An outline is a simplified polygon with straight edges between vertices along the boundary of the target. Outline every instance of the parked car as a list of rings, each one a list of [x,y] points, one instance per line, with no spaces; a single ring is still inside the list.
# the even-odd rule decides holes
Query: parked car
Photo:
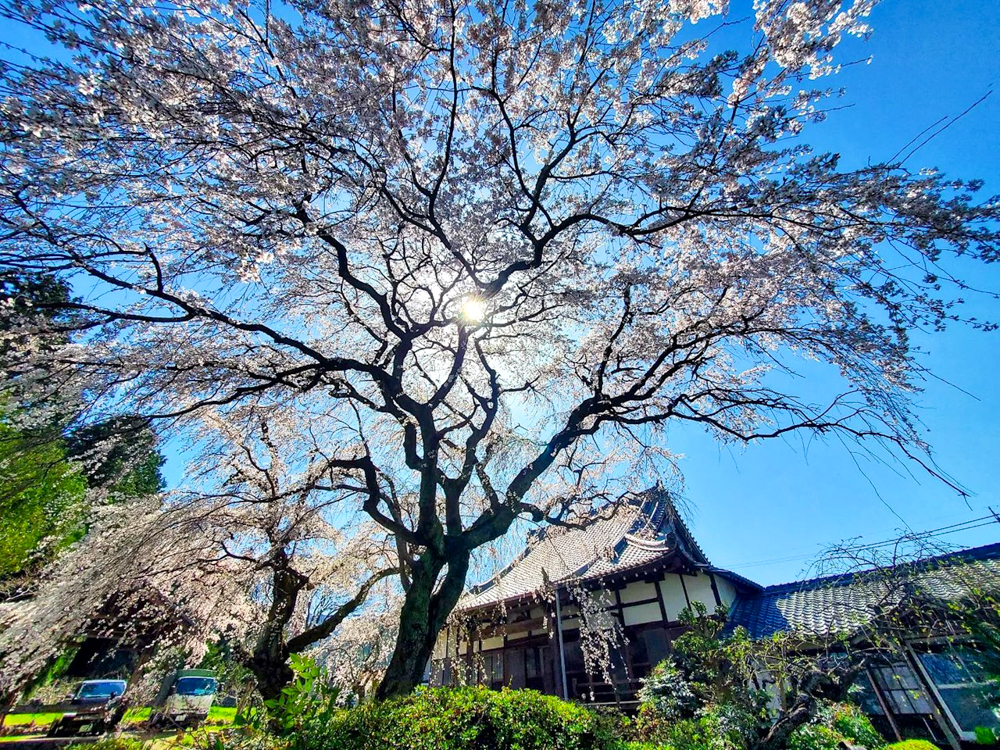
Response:
[[[116,679],[88,680],[81,683],[75,692],[67,696],[70,708],[49,727],[48,736],[52,737],[98,735],[112,731],[122,719],[127,706],[123,697],[127,687],[127,681]]]
[[[150,728],[167,726],[184,727],[196,726],[207,718],[217,691],[217,682],[211,670],[187,669],[170,673],[164,678],[149,721]]]

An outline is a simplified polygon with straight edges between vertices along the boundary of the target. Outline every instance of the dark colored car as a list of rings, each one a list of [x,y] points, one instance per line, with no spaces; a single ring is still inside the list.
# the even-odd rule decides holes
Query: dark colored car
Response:
[[[123,680],[89,680],[82,683],[69,698],[70,710],[64,712],[61,718],[54,722],[47,733],[51,737],[91,735],[99,735],[113,730],[125,713],[127,703],[122,699],[128,684]]]

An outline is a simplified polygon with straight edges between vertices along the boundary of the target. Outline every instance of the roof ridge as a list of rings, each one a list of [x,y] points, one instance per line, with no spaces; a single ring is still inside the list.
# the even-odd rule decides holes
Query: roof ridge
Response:
[[[1000,558],[1000,542],[958,550],[929,557],[898,563],[884,568],[872,567],[861,570],[797,580],[763,587],[760,596],[808,588],[827,582],[838,585],[846,585],[867,574],[883,570],[893,570],[911,568],[924,568],[938,562],[969,562],[996,557]]]

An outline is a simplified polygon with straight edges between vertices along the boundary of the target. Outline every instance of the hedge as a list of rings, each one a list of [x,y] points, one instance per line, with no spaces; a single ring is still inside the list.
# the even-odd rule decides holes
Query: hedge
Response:
[[[305,725],[293,744],[302,750],[615,750],[621,746],[616,734],[614,720],[584,707],[530,690],[491,690],[480,687],[426,689],[408,697],[341,710],[318,716]]]

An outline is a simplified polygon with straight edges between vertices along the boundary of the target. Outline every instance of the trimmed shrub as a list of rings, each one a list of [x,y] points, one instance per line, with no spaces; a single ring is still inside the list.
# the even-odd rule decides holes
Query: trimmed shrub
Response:
[[[426,689],[404,698],[331,711],[308,722],[292,743],[302,750],[614,750],[619,746],[613,720],[586,708],[529,690],[491,690],[479,687]]]
[[[936,745],[926,740],[912,739],[890,744],[885,747],[885,750],[940,750]]]
[[[991,746],[999,743],[998,740],[997,734],[992,728],[984,726],[976,726],[974,729],[976,744]]]

